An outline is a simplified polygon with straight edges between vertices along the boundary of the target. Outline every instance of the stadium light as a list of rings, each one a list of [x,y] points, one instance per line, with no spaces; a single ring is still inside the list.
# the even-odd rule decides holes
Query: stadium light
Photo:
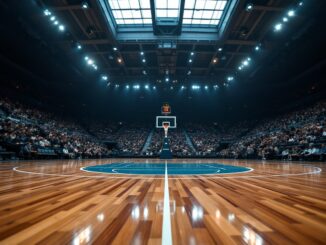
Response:
[[[198,85],[192,85],[192,89],[195,90],[199,90],[200,88],[200,86]]]
[[[93,63],[93,67],[96,71],[98,68],[98,66],[94,64]]]
[[[120,58],[117,59],[118,63],[122,63],[122,59]]]
[[[87,56],[85,56],[84,59],[86,61],[90,58]]]
[[[224,50],[222,48],[218,48],[218,51],[221,52]]]
[[[53,15],[50,19],[51,21],[55,21],[56,19],[55,15],[54,17]]]
[[[45,16],[50,16],[51,14],[51,12],[47,9],[46,8],[43,12]]]
[[[145,63],[146,61],[146,59],[142,59],[142,62]]]
[[[129,89],[131,87],[128,85],[126,85],[126,89]]]
[[[289,10],[288,12],[288,16],[291,17],[295,16],[295,11],[293,10]]]
[[[297,5],[302,6],[303,4],[303,2],[299,2],[299,4]]]
[[[140,90],[140,86],[138,85],[134,85],[133,88],[138,90],[139,88]]]
[[[143,50],[142,52],[141,50],[140,55],[143,56],[144,54]]]
[[[156,90],[156,86],[153,86],[153,89]]]
[[[213,63],[217,63],[217,58],[214,58],[213,61]]]
[[[228,81],[233,81],[234,79],[234,77],[232,76],[230,76],[228,77],[227,78]]]
[[[206,90],[208,90],[208,86],[206,84],[205,89]]]
[[[248,66],[249,65],[249,61],[247,60],[245,60],[241,63],[245,66]]]
[[[218,88],[218,85],[215,85],[213,86],[215,90]]]
[[[60,23],[58,21],[54,21],[53,23],[54,25],[58,25]]]
[[[87,64],[89,65],[93,65],[94,63],[95,62],[91,59],[87,59]]]
[[[59,31],[63,32],[65,30],[65,26],[63,25],[59,25],[58,29],[59,27]]]
[[[118,50],[117,47],[113,47],[113,50],[116,51]]]
[[[287,17],[283,17],[283,22],[288,22],[288,18]]]
[[[248,3],[246,6],[246,10],[247,12],[251,12],[252,11],[254,6],[253,3]]]
[[[145,89],[149,89],[149,85],[145,85]]]
[[[188,62],[191,63],[192,63],[192,59],[189,59]]]
[[[255,46],[255,51],[259,51],[260,50],[260,46],[256,45],[258,46]]]
[[[280,31],[282,28],[283,27],[282,23],[277,23],[274,27],[275,32],[276,31]]]
[[[169,78],[167,76],[165,79],[166,82],[169,82]]]
[[[244,67],[240,66],[239,65],[238,70],[242,70],[242,68]]]
[[[76,46],[78,50],[81,50],[82,48],[81,44],[77,43],[77,46]]]
[[[83,1],[81,6],[82,6],[83,9],[88,9],[89,7],[89,5],[87,1]]]
[[[194,54],[194,52],[191,52],[191,56],[195,55]]]
[[[101,80],[107,81],[108,80],[108,76],[104,75],[103,74],[101,78],[103,79]]]

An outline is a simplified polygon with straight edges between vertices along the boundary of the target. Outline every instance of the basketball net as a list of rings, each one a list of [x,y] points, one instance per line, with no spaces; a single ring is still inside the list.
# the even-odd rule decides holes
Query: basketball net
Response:
[[[169,125],[167,124],[163,124],[163,125],[165,136],[166,139],[167,137]]]

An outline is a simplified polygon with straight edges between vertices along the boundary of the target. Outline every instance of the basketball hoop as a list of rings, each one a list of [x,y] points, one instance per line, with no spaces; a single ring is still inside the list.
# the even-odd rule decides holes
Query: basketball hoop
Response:
[[[169,127],[169,123],[163,123],[164,133],[165,131],[165,136],[167,139],[168,129]]]

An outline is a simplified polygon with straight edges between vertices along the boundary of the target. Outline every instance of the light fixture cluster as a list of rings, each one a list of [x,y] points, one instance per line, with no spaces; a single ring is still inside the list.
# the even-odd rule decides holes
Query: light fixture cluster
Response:
[[[273,27],[274,32],[278,32],[282,31],[286,23],[290,21],[290,19],[295,17],[298,9],[299,8],[304,5],[304,2],[303,1],[299,1],[296,8],[289,9],[281,18],[281,20],[275,23]],[[247,59],[242,60],[239,66],[238,67],[238,71],[242,71],[249,67],[251,63],[252,59],[249,57],[245,58]],[[263,44],[259,43],[254,47],[254,51],[256,52],[260,52],[262,49],[262,45]],[[246,5],[246,11],[251,12],[254,8],[253,4],[250,3]],[[231,78],[229,76],[226,80],[231,81],[234,79],[232,77],[232,80],[228,80]]]
[[[119,85],[121,84],[115,83],[117,84],[113,84],[112,87],[115,89],[117,89],[121,87],[125,89],[125,90],[129,90],[131,89],[135,91],[141,90],[142,89],[146,91],[150,91],[158,89],[157,88],[154,84],[154,86],[147,84],[142,85],[138,84],[131,85],[127,84],[123,86]],[[189,89],[195,91],[203,90],[207,91],[212,90],[216,90],[220,87],[217,84],[209,86],[210,85],[202,85],[194,84],[190,86],[189,85]],[[169,90],[183,91],[188,89],[188,87],[184,85],[176,86],[178,85],[171,85],[169,88]],[[107,85],[109,87],[111,87],[111,84],[109,81]],[[103,77],[105,76],[102,76],[102,79],[105,80]],[[224,84],[225,86],[227,85],[225,84]]]
[[[62,24],[60,22],[55,15],[54,15],[47,9],[46,8],[43,12],[45,16],[47,16],[49,18],[50,22],[52,22],[54,26],[57,26],[59,31],[62,32],[66,31],[65,30],[65,26]]]
[[[57,27],[60,32],[65,32],[66,30],[66,28],[58,19],[49,9],[44,9],[43,12],[44,16],[46,16],[53,25]],[[84,59],[86,65],[92,68],[96,71],[100,68],[98,66],[95,61],[95,60],[90,57],[86,55],[85,54]],[[81,4],[81,8],[83,9],[87,9],[89,8],[89,4],[88,1],[83,1]],[[82,50],[82,46],[81,44],[77,42],[73,42],[73,44],[74,48],[78,50]],[[102,74],[101,76],[101,80],[106,81],[108,81],[108,77],[106,74]],[[110,86],[110,83],[108,82],[106,86]],[[114,48],[113,48],[114,50],[116,49]]]

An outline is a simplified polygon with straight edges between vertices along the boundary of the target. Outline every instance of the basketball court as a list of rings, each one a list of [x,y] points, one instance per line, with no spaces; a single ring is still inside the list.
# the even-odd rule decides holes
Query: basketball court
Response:
[[[325,194],[325,165],[316,163],[304,163],[269,161],[252,161],[187,159],[183,160],[139,159],[105,159],[101,160],[64,160],[11,162],[3,163],[1,167],[1,176],[0,209],[2,214],[0,236],[3,244],[28,244],[40,242],[46,244],[84,244],[88,243],[101,244],[124,244],[128,243],[141,244],[231,244],[236,243],[259,244],[321,244],[325,242],[325,222],[324,211],[326,207]]]

